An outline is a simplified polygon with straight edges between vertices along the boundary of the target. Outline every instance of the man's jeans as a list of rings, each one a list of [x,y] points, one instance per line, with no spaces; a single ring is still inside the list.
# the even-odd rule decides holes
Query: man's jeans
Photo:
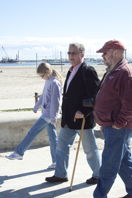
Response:
[[[26,151],[32,142],[39,133],[45,128],[47,128],[48,134],[49,139],[50,149],[52,160],[53,163],[56,162],[56,153],[57,137],[56,130],[55,126],[49,123],[49,124],[43,119],[40,117],[32,127],[29,131],[25,137],[18,146],[17,146],[15,150],[18,154],[23,156],[25,151]]]
[[[112,186],[117,175],[118,172],[120,176],[125,184],[126,190],[129,195],[132,195],[132,159],[131,152],[129,146],[129,137],[131,132],[132,134],[132,130],[126,129],[115,129],[111,127],[103,127],[103,130],[105,139],[105,143],[104,150],[102,156],[102,165],[100,169],[99,181],[96,188],[94,192],[94,198],[106,198],[108,193]]]
[[[75,137],[79,132],[78,130],[70,129],[67,127],[63,127],[65,128],[61,128],[58,140],[58,143],[56,153],[56,163],[55,176],[57,176],[63,178],[67,177],[67,171],[68,167],[69,157],[70,146],[72,145],[75,138]],[[83,137],[82,142],[83,148],[87,158],[88,163],[90,166],[93,172],[93,177],[94,177],[98,178],[99,174],[100,162],[100,158],[99,153],[95,140],[94,134],[92,129],[88,129],[83,131]]]

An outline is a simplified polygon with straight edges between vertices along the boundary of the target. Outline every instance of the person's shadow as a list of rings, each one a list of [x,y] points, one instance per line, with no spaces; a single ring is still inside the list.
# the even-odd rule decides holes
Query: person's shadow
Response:
[[[27,176],[40,173],[46,172],[53,171],[53,169],[47,169],[49,168],[45,169],[44,169],[36,171],[25,173],[15,175],[11,176],[0,176],[0,185],[4,183],[5,180],[7,180],[21,177],[26,176]]]
[[[44,188],[49,188],[54,186],[55,185],[59,185],[59,183],[57,184],[50,184],[46,182],[44,183],[33,186],[28,187],[18,190],[14,191],[13,189],[7,190],[0,193],[0,198],[53,198],[67,193],[71,193],[73,192],[69,192],[69,191],[68,187],[60,188],[62,189],[53,190],[46,192],[38,194],[32,195],[33,192]],[[79,183],[81,184],[74,185],[72,189],[73,191],[76,190],[77,190],[88,187],[89,186],[85,183]]]
[[[70,193],[68,187],[64,187],[60,189],[51,190],[51,191],[38,194],[32,195],[32,192],[43,189],[44,188],[51,188],[56,185],[60,185],[60,183],[55,184],[57,183],[52,184],[47,182],[44,182],[44,183],[28,187],[17,190],[11,189],[0,192],[0,198],[31,198],[29,197],[36,198],[53,198],[63,194]],[[43,169],[45,170],[31,171],[33,172],[24,173],[16,175],[8,176],[0,176],[0,188],[6,179],[7,180],[8,180],[21,177],[28,176],[35,174],[38,174],[44,172],[52,171],[52,169]],[[72,190],[78,190],[90,186],[85,183],[82,183],[72,186]]]

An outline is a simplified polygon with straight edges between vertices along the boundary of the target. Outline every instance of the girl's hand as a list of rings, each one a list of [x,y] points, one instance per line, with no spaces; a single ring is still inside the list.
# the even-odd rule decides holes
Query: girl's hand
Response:
[[[33,109],[33,112],[36,113],[37,113],[37,111],[34,107]]]
[[[56,122],[51,122],[50,124],[54,125],[55,126],[56,126]]]

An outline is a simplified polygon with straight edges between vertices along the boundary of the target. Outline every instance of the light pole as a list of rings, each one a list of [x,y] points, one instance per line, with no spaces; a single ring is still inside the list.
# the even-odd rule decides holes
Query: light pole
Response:
[[[62,59],[62,52],[60,50],[60,58],[61,68],[61,72],[63,72]]]
[[[36,71],[37,69],[37,63],[38,57],[36,52],[36,54]]]

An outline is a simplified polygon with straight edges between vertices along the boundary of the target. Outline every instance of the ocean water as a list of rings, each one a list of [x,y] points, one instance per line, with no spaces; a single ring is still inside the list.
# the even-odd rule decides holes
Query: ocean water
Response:
[[[3,66],[1,67],[6,66],[37,66],[43,61],[39,61],[35,62],[36,61],[32,62],[23,62],[9,63],[0,63],[0,66]],[[98,63],[96,62],[87,62],[86,61],[87,65],[92,65],[90,66],[94,65],[98,65]],[[66,62],[67,63],[63,63],[62,65],[67,66],[68,65],[70,65],[70,63]],[[56,65],[57,66],[57,64],[54,64]],[[58,64],[59,65],[60,65],[62,64]]]

